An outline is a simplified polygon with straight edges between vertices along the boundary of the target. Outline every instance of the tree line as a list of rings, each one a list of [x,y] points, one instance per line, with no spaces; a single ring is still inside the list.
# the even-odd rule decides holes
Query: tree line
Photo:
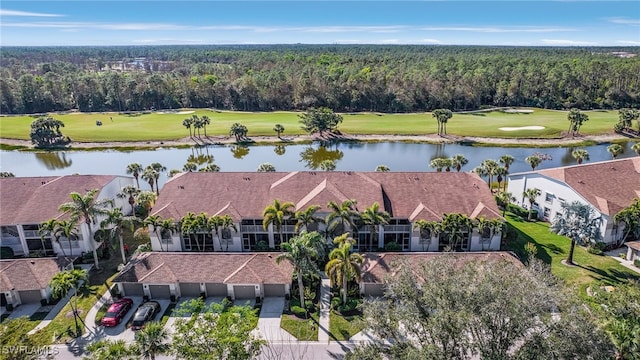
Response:
[[[313,107],[327,107],[338,112],[376,111],[393,113],[429,111],[440,108],[455,111],[472,110],[487,106],[527,106],[556,109],[629,108],[638,107],[640,103],[640,57],[621,58],[609,54],[617,49],[636,54],[638,49],[525,47],[406,46],[274,45],[270,46],[213,46],[12,48],[4,48],[0,66],[0,112],[7,114],[38,113],[76,109],[83,111],[139,111],[175,108],[211,108],[248,111],[297,110]]]

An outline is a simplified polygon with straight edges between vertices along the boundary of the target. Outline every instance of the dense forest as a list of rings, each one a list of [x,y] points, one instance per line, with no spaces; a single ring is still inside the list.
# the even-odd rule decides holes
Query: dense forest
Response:
[[[640,107],[640,48],[472,47],[452,46],[296,45],[273,45],[269,46],[184,46],[136,47],[3,47],[0,59],[0,114],[39,113],[77,109],[81,111],[133,111],[190,107],[251,111],[296,110],[325,106],[340,112],[374,111],[379,112],[415,112],[446,108],[457,111],[497,106],[527,106],[557,109],[578,108],[582,109]]]

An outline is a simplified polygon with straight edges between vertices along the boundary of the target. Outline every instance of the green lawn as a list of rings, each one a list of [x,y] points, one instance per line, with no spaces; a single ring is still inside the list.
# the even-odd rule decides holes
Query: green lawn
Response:
[[[339,341],[349,340],[352,336],[363,330],[363,325],[361,322],[362,316],[344,316],[337,314],[332,310],[330,313],[330,324],[329,335],[332,340]]]
[[[285,330],[301,341],[318,341],[319,317],[319,311],[316,312],[312,313],[310,319],[302,319],[298,318],[294,315],[283,314],[281,318],[281,328]]]
[[[111,113],[68,113],[51,115],[64,122],[63,134],[78,142],[91,142],[172,140],[189,136],[188,130],[182,126],[182,120],[193,115],[172,113],[166,114],[153,113],[137,114]],[[530,114],[506,113],[498,111],[469,114],[456,114],[448,121],[447,132],[454,135],[467,136],[515,138],[522,137],[540,137],[549,138],[558,137],[561,131],[566,131],[569,125],[566,111],[536,109]],[[344,120],[339,129],[349,134],[386,134],[415,135],[435,133],[437,129],[437,122],[429,113],[396,114],[359,113],[355,114],[343,114]],[[228,135],[231,124],[238,122],[248,127],[248,136],[274,135],[273,126],[278,122],[285,127],[284,136],[304,133],[300,128],[298,112],[245,112],[213,111],[205,109],[195,109],[194,115],[207,116],[211,119],[211,125],[207,127],[207,135]],[[589,121],[584,124],[581,130],[582,134],[601,134],[611,132],[618,119],[617,111],[585,111],[589,116]],[[34,117],[26,115],[18,116],[0,117],[0,133],[3,138],[29,139],[29,127]],[[543,130],[500,131],[500,126],[518,127],[531,125],[545,126]],[[102,121],[103,126],[95,126],[96,120]]]
[[[629,278],[639,279],[640,275],[623,266],[617,261],[607,256],[596,255],[588,253],[584,247],[576,246],[574,253],[574,261],[578,266],[565,266],[560,262],[567,258],[571,243],[568,238],[556,235],[549,231],[549,224],[544,222],[528,222],[508,213],[505,218],[515,234],[515,239],[509,240],[505,250],[512,250],[522,258],[525,258],[524,245],[528,242],[534,243],[537,248],[537,257],[551,266],[551,272],[564,281],[567,286],[583,290],[589,285],[601,284],[614,285],[625,282]],[[584,290],[579,293],[584,294]]]

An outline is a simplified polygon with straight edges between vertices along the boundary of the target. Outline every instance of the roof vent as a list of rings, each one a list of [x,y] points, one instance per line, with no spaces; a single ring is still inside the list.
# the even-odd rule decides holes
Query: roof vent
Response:
[[[316,172],[309,172],[310,175],[316,175]]]
[[[182,190],[184,190],[184,186],[180,185],[177,187]]]
[[[41,184],[44,185],[46,184],[46,181],[42,181]]]
[[[250,177],[243,177],[243,180],[248,181],[250,181]]]

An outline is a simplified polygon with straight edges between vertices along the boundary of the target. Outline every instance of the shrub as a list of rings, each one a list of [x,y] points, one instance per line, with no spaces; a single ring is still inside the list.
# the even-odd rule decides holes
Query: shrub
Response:
[[[14,252],[12,248],[7,246],[4,246],[0,247],[0,259],[12,259],[14,256]]]
[[[392,242],[387,243],[384,248],[385,251],[401,251],[402,249],[401,245],[397,244],[397,243],[392,241]]]
[[[591,254],[598,255],[603,255],[603,251],[596,246],[594,245],[589,245],[587,248],[587,252]]]
[[[306,300],[305,303],[305,308],[310,310],[311,311],[315,310],[314,309],[314,304],[312,300]]]
[[[262,240],[257,242],[255,248],[256,246],[256,251],[268,251],[269,249],[268,243],[266,241]]]
[[[507,210],[512,213],[523,218],[527,219],[529,215],[529,211],[526,209],[517,205],[513,204],[508,204],[507,206]],[[534,209],[533,211],[532,209],[532,219],[537,219],[538,211]]]
[[[636,259],[635,258],[634,263],[635,266],[640,268],[640,259]]]
[[[300,318],[306,318],[306,314],[307,314],[306,310],[298,306],[292,306],[291,308],[291,312],[296,316]]]
[[[527,242],[527,244],[525,244],[524,248],[525,254],[526,252],[528,256],[536,256],[538,250],[535,244],[531,242]]]
[[[621,253],[620,252],[619,257],[624,260],[625,258],[626,260],[626,255],[625,253]]]

